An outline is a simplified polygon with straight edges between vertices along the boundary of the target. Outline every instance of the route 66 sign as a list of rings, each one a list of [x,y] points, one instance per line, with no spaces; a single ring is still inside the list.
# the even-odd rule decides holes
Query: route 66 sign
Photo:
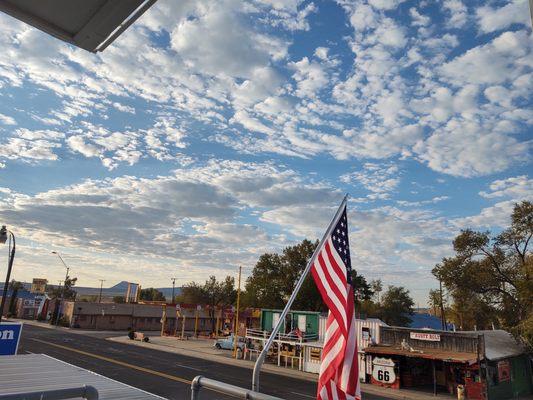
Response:
[[[395,364],[393,360],[385,358],[380,358],[378,357],[373,359],[372,364],[373,364],[372,377],[377,381],[387,384],[393,384],[396,380],[396,376],[394,370]]]

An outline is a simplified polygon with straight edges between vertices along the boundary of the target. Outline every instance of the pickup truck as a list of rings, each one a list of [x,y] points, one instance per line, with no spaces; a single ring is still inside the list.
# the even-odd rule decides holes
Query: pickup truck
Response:
[[[233,350],[234,346],[234,335],[232,334],[224,338],[219,339],[215,341],[214,346],[215,348],[220,349]],[[239,340],[237,344],[237,346],[241,351],[243,350],[245,346],[244,340],[243,338],[239,338]]]

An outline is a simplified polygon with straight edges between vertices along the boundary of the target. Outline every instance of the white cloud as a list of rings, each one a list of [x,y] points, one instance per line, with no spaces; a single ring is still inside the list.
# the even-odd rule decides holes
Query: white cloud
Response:
[[[135,114],[135,108],[131,106],[126,105],[116,102],[114,102],[113,105],[117,110],[128,113]]]
[[[319,63],[310,61],[306,56],[299,61],[290,63],[289,67],[295,71],[293,77],[297,83],[297,89],[294,94],[299,97],[309,97],[314,98],[317,92],[329,84],[330,80],[328,79],[328,75],[324,67]]]
[[[530,21],[530,17],[528,3],[526,0],[512,0],[505,5],[504,7],[494,8],[490,6],[482,6],[476,10],[477,22],[482,33],[488,33],[504,29],[514,23],[526,25],[529,25]]]
[[[379,164],[373,163],[365,163],[362,169],[351,173],[342,175],[340,178],[341,182],[349,183],[356,186],[359,185],[372,193],[368,197],[372,199],[386,199],[390,197],[390,193],[396,190],[400,182],[399,169],[397,165],[390,163]]]
[[[63,133],[49,130],[39,130],[33,131],[25,128],[15,129],[12,137],[8,137],[4,142],[0,143],[0,159],[9,160],[18,160],[26,162],[34,162],[48,160],[57,160],[57,155],[54,151],[54,149],[61,147],[60,140],[65,137]]]
[[[184,20],[171,32],[171,40],[172,48],[183,58],[186,65],[204,73],[215,75],[227,75],[245,78],[249,78],[254,68],[267,65],[270,59],[281,59],[286,56],[288,44],[276,38],[249,29],[239,15],[239,11],[230,0],[224,3],[215,2],[199,4],[197,13],[194,18]]]
[[[455,28],[459,28],[463,27],[466,23],[468,18],[468,11],[466,7],[461,0],[444,0],[443,4],[443,8],[449,13],[450,17],[447,22],[450,26]]]
[[[483,84],[496,84],[504,82],[508,82],[520,76],[527,67],[521,60],[524,56],[529,57],[531,44],[528,34],[524,31],[517,32],[506,32],[497,37],[487,44],[476,47],[457,57],[451,61],[443,65],[440,69],[443,75],[451,84],[460,85],[464,83]]]
[[[488,199],[505,197],[513,199],[515,201],[524,200],[533,198],[533,180],[528,178],[525,174],[520,176],[511,177],[505,179],[495,180],[489,185],[490,191],[482,191],[478,194],[483,197]]]
[[[513,164],[522,161],[527,161],[528,154],[530,149],[530,144],[526,142],[519,142],[516,138],[500,132],[489,124],[483,126],[474,121],[451,119],[446,125],[439,129],[424,141],[420,141],[413,148],[421,161],[427,162],[428,166],[433,170],[457,176],[469,177],[489,174],[504,170]]]
[[[414,7],[413,7],[409,9],[409,13],[412,19],[412,25],[415,26],[426,26],[430,24],[431,20],[428,16],[420,14],[420,12]]]
[[[83,136],[70,136],[67,140],[68,145],[72,150],[80,153],[86,157],[99,157],[103,152],[101,148],[94,145],[86,142]]]
[[[13,117],[5,115],[0,113],[0,124],[9,125],[17,125],[17,123],[15,119]]]

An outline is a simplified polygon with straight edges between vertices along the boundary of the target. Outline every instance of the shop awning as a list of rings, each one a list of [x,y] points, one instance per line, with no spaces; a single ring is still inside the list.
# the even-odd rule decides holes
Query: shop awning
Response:
[[[452,352],[439,349],[416,349],[413,351],[406,350],[389,346],[372,346],[364,349],[365,353],[385,356],[386,355],[402,356],[416,358],[420,358],[452,362],[469,363],[473,363],[477,361],[477,355],[474,353]]]
[[[0,0],[0,10],[55,37],[92,52],[102,51],[116,39],[121,33],[154,4],[156,0]]]

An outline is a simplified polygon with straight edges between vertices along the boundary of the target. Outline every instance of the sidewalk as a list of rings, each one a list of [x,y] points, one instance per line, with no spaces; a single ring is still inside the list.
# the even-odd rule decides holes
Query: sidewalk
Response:
[[[127,336],[107,338],[106,340],[163,351],[235,366],[239,366],[244,368],[253,369],[255,361],[243,360],[231,358],[231,350],[218,350],[213,347],[214,340],[210,339],[201,339],[179,340],[173,337],[149,336],[150,340],[148,343],[130,340]],[[431,394],[417,391],[403,389],[401,390],[389,389],[367,384],[362,384],[361,388],[364,393],[380,396],[384,396],[389,399],[408,400],[420,400],[453,399],[456,397],[441,393],[436,397]],[[264,364],[262,370],[266,372],[312,382],[316,382],[318,375],[289,368],[278,367],[277,365],[269,364]]]

